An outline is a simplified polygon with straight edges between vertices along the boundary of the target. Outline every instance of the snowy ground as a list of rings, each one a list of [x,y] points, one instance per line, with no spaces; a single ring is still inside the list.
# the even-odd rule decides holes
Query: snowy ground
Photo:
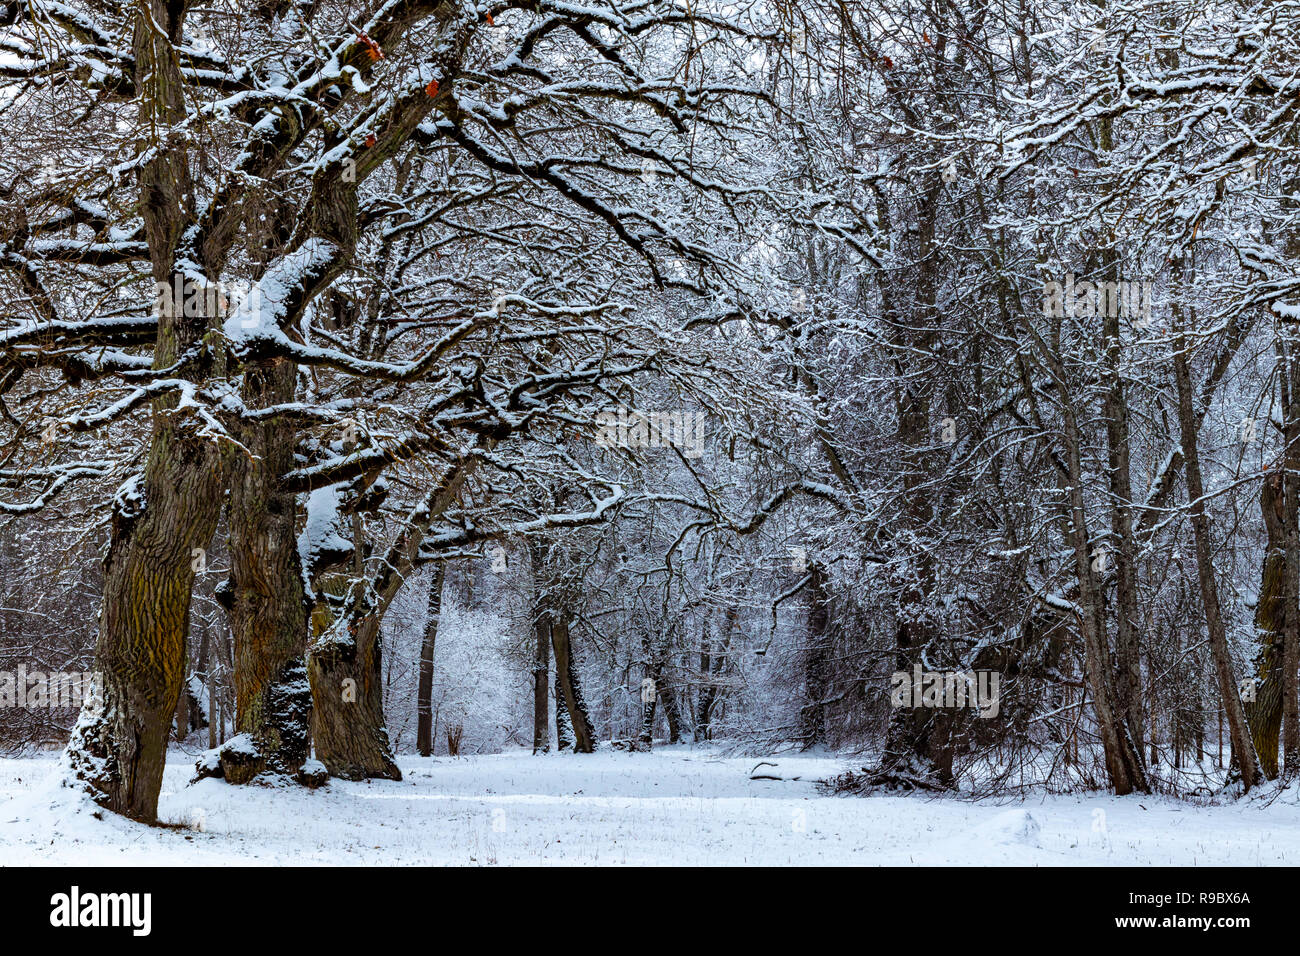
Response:
[[[147,828],[110,817],[101,822],[56,803],[45,784],[55,764],[52,758],[0,760],[0,863],[12,865],[411,864],[833,864],[1241,865],[1300,864],[1300,807],[1288,799],[1205,808],[1159,799],[1116,799],[1097,796],[1034,798],[1014,805],[908,797],[837,798],[818,795],[812,781],[844,768],[844,762],[823,757],[776,756],[758,772],[800,780],[760,781],[749,778],[759,758],[721,757],[707,751],[671,748],[646,755],[607,751],[590,756],[510,754],[455,759],[404,757],[402,782],[332,783],[323,790],[236,788],[211,780],[186,787],[192,760],[172,753],[160,806],[162,820],[190,825],[190,829]]]

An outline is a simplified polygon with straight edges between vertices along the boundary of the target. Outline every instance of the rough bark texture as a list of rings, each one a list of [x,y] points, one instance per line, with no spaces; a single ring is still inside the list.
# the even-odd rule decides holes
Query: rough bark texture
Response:
[[[311,727],[317,755],[332,776],[353,780],[372,778],[402,779],[392,754],[383,709],[382,647],[379,638],[381,617],[378,612],[363,605],[345,606],[340,613],[328,598],[346,596],[362,577],[362,534],[355,528],[354,552],[355,566],[351,577],[341,572],[327,577],[311,615],[311,639],[308,667],[313,706]]]
[[[104,682],[103,700],[88,704],[67,749],[74,772],[94,786],[99,800],[109,809],[140,820],[155,819],[167,739],[184,675],[185,636],[188,626],[195,550],[206,549],[215,528],[221,504],[220,460],[215,445],[197,433],[193,423],[160,401],[143,479],[143,501],[119,498],[113,517],[95,662]]]
[[[886,731],[886,739],[879,765],[862,781],[866,788],[945,790],[955,787],[950,716],[932,708],[902,707],[892,712]],[[934,511],[927,489],[930,395],[909,385],[903,389],[898,401],[899,441],[904,453],[904,510],[898,521],[918,534],[926,534]],[[932,555],[918,550],[899,574],[895,636],[897,669],[909,672],[936,637],[930,609],[935,579]]]
[[[369,777],[402,779],[393,757],[383,711],[382,652],[379,637],[382,617],[417,564],[422,542],[431,525],[455,500],[476,459],[468,458],[450,464],[431,490],[417,506],[363,588],[361,568],[354,569],[355,582],[349,582],[346,575],[336,575],[331,587],[342,600],[340,606],[322,598],[312,613],[312,639],[309,656],[309,670],[314,708],[312,729],[317,757],[334,776],[355,780]],[[489,451],[495,440],[481,439],[478,447]]]
[[[955,786],[949,718],[934,710],[914,707],[897,709],[891,714],[880,762],[862,781],[864,788],[915,789],[948,789]],[[934,515],[930,477],[934,459],[932,447],[933,384],[918,375],[903,382],[896,393],[897,444],[902,465],[902,507],[896,519],[901,530],[922,542],[931,534]],[[937,307],[938,261],[934,248],[941,187],[938,177],[931,175],[917,209],[916,270],[910,295],[885,297],[885,317],[897,346],[911,353],[926,353],[937,347],[940,318]],[[909,670],[936,638],[932,608],[935,586],[933,555],[922,546],[912,546],[901,558],[897,577],[895,649],[899,669]],[[901,301],[909,304],[906,314],[900,310]]]
[[[371,579],[362,586],[362,568],[357,570],[355,586],[343,588],[350,595],[338,606],[319,600],[312,612],[308,667],[313,704],[312,736],[317,756],[332,775],[350,779],[370,777],[401,779],[392,755],[383,713],[380,631],[381,618],[414,568],[425,533],[455,498],[471,464],[462,460],[450,465],[431,493],[421,502],[379,564]],[[321,167],[315,175],[307,221],[301,237],[320,237],[339,247],[337,256],[303,293],[306,303],[338,275],[355,253],[358,231],[357,187],[363,179],[395,154],[435,107],[433,97],[414,93],[400,100],[376,143],[360,155],[349,176],[338,161]],[[469,39],[467,30],[439,54],[440,68],[450,72]],[[450,19],[454,9],[449,5],[439,19]]]
[[[684,732],[681,717],[681,711],[676,688],[667,682],[663,682],[657,689],[657,700],[663,711],[669,734],[669,743],[674,744],[679,743],[683,738]]]
[[[259,755],[254,767],[243,766],[244,773],[225,772],[226,779],[236,783],[264,771],[294,775],[309,756],[311,699],[305,663],[309,606],[305,596],[295,528],[295,495],[277,489],[277,478],[293,466],[294,431],[272,418],[244,425],[240,439],[252,455],[239,455],[232,467],[230,510],[230,540],[232,595],[230,614],[235,661],[236,732],[251,736]],[[251,408],[292,402],[295,391],[295,369],[291,362],[274,361],[250,365],[244,369],[244,399]]]
[[[66,751],[71,777],[90,786],[93,797],[108,809],[141,820],[155,820],[169,730],[181,687],[196,553],[208,547],[219,515],[223,488],[220,452],[191,410],[178,410],[176,398],[156,399],[150,443],[137,493],[120,495],[115,502],[94,666],[103,676],[104,698],[87,703]],[[179,40],[181,8],[152,0],[141,4],[133,44],[143,127],[169,126],[184,115],[183,83],[172,45]],[[141,205],[155,282],[171,286],[177,275],[172,263],[192,187],[183,151],[162,150],[140,170]],[[167,368],[205,336],[214,317],[202,313],[190,315],[166,302],[160,310],[154,368]]]
[[[1286,444],[1283,456],[1282,511],[1286,560],[1284,566],[1285,608],[1300,608],[1300,383],[1294,342],[1279,337],[1281,367],[1279,376],[1284,414],[1283,432]],[[1300,773],[1300,702],[1297,697],[1297,671],[1300,664],[1300,614],[1289,614],[1283,622],[1282,669],[1279,682],[1282,700],[1283,773],[1290,779]]]
[[[657,695],[643,689],[641,724],[633,749],[643,752],[649,752],[652,748],[654,727],[657,711]]]
[[[379,637],[380,616],[372,614],[357,621],[350,641],[318,641],[313,646],[309,667],[314,708],[312,729],[317,755],[332,776],[353,780],[372,778],[401,779],[401,772],[394,761],[383,712],[382,652]],[[333,623],[320,614],[313,614],[315,637],[328,633]]]
[[[1083,463],[1084,436],[1080,427],[1074,401],[1064,386],[1071,379],[1054,344],[1060,336],[1059,323],[1048,335],[1048,340],[1027,325],[1037,356],[1057,382],[1059,391],[1060,439],[1063,458],[1057,477],[1062,502],[1058,520],[1063,538],[1073,555],[1078,585],[1078,624],[1084,652],[1084,670],[1109,781],[1116,795],[1150,791],[1144,767],[1120,708],[1106,630],[1105,596],[1094,543],[1088,529],[1088,506],[1084,491],[1085,479]],[[1045,430],[1047,426],[1035,405],[1032,412],[1036,426]],[[1026,381],[1031,373],[1023,362],[1020,373]]]
[[[1292,614],[1287,617],[1283,633],[1282,668],[1280,684],[1282,701],[1283,771],[1289,778],[1300,774],[1300,715],[1297,698],[1297,673],[1300,668],[1300,614]],[[1286,606],[1290,608],[1300,607],[1300,530],[1297,526],[1297,505],[1296,496],[1297,472],[1289,467],[1286,493],[1287,535],[1285,572],[1286,580]]]

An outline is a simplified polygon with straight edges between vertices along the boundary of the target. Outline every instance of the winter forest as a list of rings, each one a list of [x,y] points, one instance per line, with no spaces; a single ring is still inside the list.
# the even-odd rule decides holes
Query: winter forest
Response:
[[[735,861],[871,862],[917,821],[1015,860],[1190,861],[1195,835],[1201,861],[1300,862],[1300,271],[1300,8],[1257,0],[257,0],[0,1],[0,860],[37,861],[52,832],[70,835],[72,856],[129,842],[162,862],[218,862],[234,838],[289,856],[287,828],[367,826],[366,848],[423,819],[452,861],[548,862],[554,827],[590,827],[589,862],[669,862],[707,851]],[[644,842],[602,856],[610,834]]]

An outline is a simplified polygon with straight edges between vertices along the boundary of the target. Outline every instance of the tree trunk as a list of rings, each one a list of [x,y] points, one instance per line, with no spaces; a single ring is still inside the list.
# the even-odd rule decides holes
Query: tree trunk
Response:
[[[1105,631],[1104,598],[1094,569],[1086,518],[1087,508],[1084,495],[1081,450],[1082,438],[1074,411],[1067,398],[1061,404],[1068,479],[1065,491],[1069,517],[1067,536],[1073,548],[1080,593],[1081,622],[1086,672],[1109,778],[1116,795],[1125,795],[1135,791],[1149,792],[1145,772],[1118,707]]]
[[[192,551],[205,548],[215,527],[221,496],[213,447],[204,439],[184,434],[184,426],[162,413],[145,469],[145,502],[115,510],[105,578],[105,591],[94,667],[103,677],[103,699],[88,702],[67,750],[76,775],[91,784],[99,801],[108,809],[146,822],[155,819],[165,757],[166,742],[181,689],[192,582]],[[211,464],[211,470],[193,468],[196,459]]]
[[[217,522],[223,491],[221,452],[192,408],[179,409],[177,397],[164,397],[153,401],[152,433],[141,480],[120,492],[114,506],[94,667],[102,677],[103,695],[88,701],[66,750],[68,769],[105,808],[145,822],[155,820],[165,758],[166,744],[181,687],[196,555],[205,554]],[[182,7],[149,0],[140,5],[134,32],[135,75],[143,128],[169,128],[185,116],[185,87],[173,46],[180,40]],[[163,289],[191,280],[172,266],[193,188],[184,150],[158,150],[139,172],[141,206],[154,280]],[[162,302],[153,367],[166,370],[203,338],[216,318],[203,308],[188,316],[183,302]]]
[[[574,728],[565,699],[565,694],[560,672],[557,666],[554,681],[554,693],[556,704],[556,716],[557,750],[561,752],[573,749],[574,745]]]
[[[278,489],[278,477],[292,469],[296,431],[278,419],[263,419],[243,425],[240,439],[251,454],[236,456],[232,469],[230,501],[230,542],[232,593],[230,616],[235,662],[233,674],[236,732],[250,737],[257,756],[247,755],[245,747],[221,756],[224,778],[231,783],[246,783],[263,770],[293,776],[308,759],[312,701],[305,668],[309,607],[304,590],[295,523],[296,495]],[[244,402],[253,409],[293,402],[296,391],[296,369],[293,363],[277,361],[247,365],[244,370]]]
[[[178,696],[175,714],[176,738],[177,742],[183,742],[189,734],[190,701],[186,686],[186,682],[189,668],[188,653],[186,649],[183,660],[182,681],[180,692]]]
[[[1122,363],[1119,309],[1107,309],[1103,321],[1107,345],[1106,390],[1103,409],[1107,432],[1109,485],[1111,496],[1111,527],[1117,543],[1116,562],[1116,581],[1117,591],[1116,624],[1117,704],[1139,759],[1143,755],[1144,717],[1141,696],[1140,652],[1138,639],[1139,601],[1135,542],[1132,515],[1132,495],[1128,408],[1120,369]],[[1118,281],[1115,265],[1107,265],[1107,278]]]
[[[657,694],[654,689],[655,684],[642,686],[641,695],[642,701],[640,727],[634,747],[636,751],[649,752],[652,748],[654,727],[657,710]]]
[[[635,750],[647,752],[652,749],[654,727],[661,674],[661,663],[654,649],[654,642],[649,630],[645,630],[642,637],[643,677],[639,695],[641,702],[640,727],[634,745]]]
[[[805,649],[805,702],[801,710],[801,727],[802,749],[806,750],[824,742],[826,732],[825,701],[829,687],[830,662],[828,601],[825,584],[825,575],[821,567],[814,563],[810,569],[809,593],[811,602],[808,624],[808,643]]]
[[[1267,543],[1254,622],[1259,646],[1254,662],[1253,701],[1247,701],[1244,708],[1261,769],[1269,779],[1276,778],[1279,772],[1279,737],[1282,721],[1284,644],[1288,617],[1286,599],[1287,553],[1283,498],[1283,474],[1279,472],[1267,477],[1261,486],[1260,504],[1267,535]]]
[[[697,708],[695,735],[696,742],[710,741],[712,733],[712,716],[718,693],[718,688],[715,678],[718,668],[718,655],[715,648],[714,637],[706,618],[704,622],[704,629],[700,657],[700,671],[702,683]],[[734,627],[738,616],[738,612],[733,606],[725,612],[726,628],[728,632]]]
[[[313,649],[309,659],[309,672],[314,706],[312,728],[317,755],[332,776],[350,780],[373,778],[401,780],[401,773],[393,758],[383,711],[382,657],[379,615],[371,614],[360,619],[351,640],[334,640],[324,637],[333,627],[330,613],[319,605],[313,615]]]
[[[573,738],[573,746],[576,752],[591,753],[595,751],[595,734],[589,718],[587,707],[582,694],[580,680],[572,651],[568,619],[558,614],[551,620],[551,630],[556,672],[568,716],[571,723]]]
[[[1188,367],[1186,342],[1180,334],[1174,358],[1174,368],[1179,400],[1179,417],[1186,481],[1190,503],[1189,509],[1195,542],[1198,575],[1211,652],[1229,731],[1244,789],[1248,791],[1259,781],[1260,769],[1240,698],[1221,612],[1212,561],[1209,523],[1205,508],[1190,371]]]
[[[1286,445],[1283,456],[1282,508],[1286,557],[1284,568],[1286,607],[1290,609],[1300,608],[1300,481],[1300,379],[1294,342],[1280,335],[1280,382],[1284,420],[1283,432]],[[1297,698],[1297,668],[1300,663],[1300,612],[1286,615],[1284,622],[1280,689],[1282,698],[1283,773],[1288,779],[1300,774],[1300,715]]]
[[[442,562],[437,562],[431,571],[431,579],[428,596],[426,619],[420,657],[417,699],[417,749],[421,756],[430,756],[433,750],[432,699],[435,642],[440,619],[445,566]]]
[[[662,708],[668,728],[670,744],[677,744],[682,740],[683,732],[680,707],[676,689],[670,683],[665,683],[658,688],[657,699]]]
[[[1117,796],[1137,791],[1149,792],[1145,770],[1119,705],[1107,636],[1104,593],[1087,520],[1089,510],[1084,491],[1083,449],[1084,441],[1074,402],[1066,386],[1071,378],[1060,357],[1060,351],[1031,326],[1027,326],[1038,356],[1057,383],[1059,412],[1061,416],[1060,442],[1064,457],[1056,475],[1062,503],[1059,519],[1063,538],[1073,554],[1079,594],[1078,618],[1084,653],[1084,667],[1109,781]],[[1051,343],[1059,342],[1059,317],[1047,337]],[[1035,406],[1034,421],[1041,430],[1047,427]],[[1027,381],[1030,371],[1022,361],[1021,374]]]
[[[355,586],[345,574],[333,574],[328,586],[342,602],[335,606],[321,596],[311,614],[312,637],[308,664],[313,702],[312,736],[318,758],[332,775],[354,780],[372,777],[401,780],[401,774],[392,755],[383,710],[382,652],[380,634],[382,617],[417,564],[424,538],[432,524],[452,505],[477,459],[468,456],[448,465],[428,493],[412,509],[403,527],[366,581],[360,555],[364,553],[360,536],[355,542]],[[496,439],[477,439],[476,450],[491,451]]]
[[[350,780],[373,778],[402,779],[393,757],[383,710],[383,672],[380,612],[372,608],[346,607],[339,616],[333,603],[320,594],[311,615],[311,638],[308,669],[313,705],[311,729],[317,755],[332,776]],[[364,537],[354,515],[354,565],[350,575],[345,572],[330,574],[318,588],[339,597],[354,592],[364,577]]]
[[[548,674],[550,666],[550,631],[548,619],[544,614],[538,617],[534,627],[535,641],[535,648],[533,669],[534,717],[533,754],[545,753],[550,751],[549,702],[549,689]]]

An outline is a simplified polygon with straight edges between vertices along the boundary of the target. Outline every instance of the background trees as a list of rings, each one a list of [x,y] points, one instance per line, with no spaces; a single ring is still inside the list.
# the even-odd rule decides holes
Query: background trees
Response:
[[[200,769],[237,784],[264,774],[354,777],[399,775],[396,749],[444,750],[433,725],[450,706],[470,747],[565,745],[650,747],[660,740],[860,749],[862,770],[839,781],[848,789],[1103,785],[1125,792],[1219,786],[1229,763],[1246,788],[1300,761],[1295,685],[1300,589],[1294,362],[1294,43],[1286,10],[1150,4],[745,4],[389,3],[281,3],[255,7],[3,4],[4,225],[0,228],[0,405],[6,586],[4,661],[93,662],[108,680],[71,739],[69,771],[114,810],[151,818],[172,715],[232,706],[231,740]],[[915,667],[1001,674],[1000,716],[889,707],[888,676]],[[61,738],[72,715],[0,715],[9,746]],[[80,609],[51,636],[49,603]]]

